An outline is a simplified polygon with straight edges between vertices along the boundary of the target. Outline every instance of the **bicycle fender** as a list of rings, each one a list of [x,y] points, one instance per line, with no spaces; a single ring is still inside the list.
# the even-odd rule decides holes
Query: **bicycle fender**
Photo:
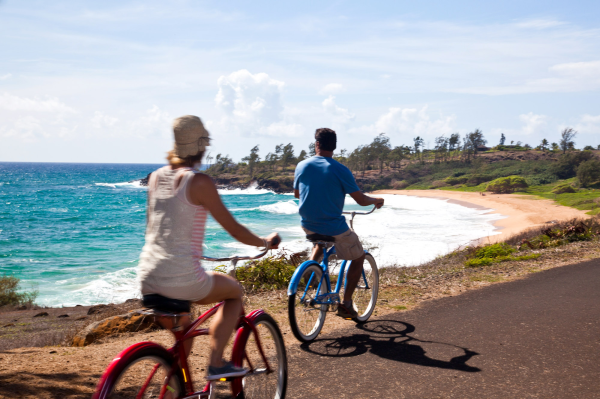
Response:
[[[319,263],[313,260],[309,260],[302,263],[295,271],[290,281],[288,288],[288,295],[294,295],[297,291],[298,286],[300,282],[301,277],[307,267],[313,265],[317,265],[320,269],[321,267]]]
[[[106,396],[109,392],[104,392],[108,387],[112,385],[112,381],[108,381],[115,376],[114,375],[113,371],[118,368],[123,364],[126,364],[131,356],[135,354],[138,350],[150,347],[169,352],[163,346],[149,341],[137,343],[125,349],[113,359],[103,374],[98,384],[92,399],[101,398]]]

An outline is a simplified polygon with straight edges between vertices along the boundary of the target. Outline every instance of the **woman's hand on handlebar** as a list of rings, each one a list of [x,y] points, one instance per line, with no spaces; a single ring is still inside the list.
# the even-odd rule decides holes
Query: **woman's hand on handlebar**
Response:
[[[270,249],[277,249],[279,245],[281,242],[281,237],[277,234],[279,233],[272,233],[268,236],[263,238],[267,244],[267,248]]]
[[[384,199],[382,198],[374,198],[375,201],[374,204],[377,209],[380,209],[384,204]]]

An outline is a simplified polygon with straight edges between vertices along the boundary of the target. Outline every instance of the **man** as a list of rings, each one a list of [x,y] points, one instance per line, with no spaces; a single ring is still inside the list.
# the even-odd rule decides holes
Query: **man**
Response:
[[[342,304],[338,307],[338,315],[344,318],[356,318],[358,315],[352,303],[352,295],[361,277],[365,258],[365,253],[358,237],[354,231],[350,230],[342,213],[346,194],[349,194],[361,206],[375,205],[380,209],[385,201],[381,198],[375,198],[363,194],[358,187],[351,171],[345,166],[333,159],[333,152],[336,148],[337,139],[335,131],[327,128],[316,129],[315,137],[316,141],[315,148],[316,155],[299,163],[295,171],[294,190],[295,197],[299,199],[299,212],[302,218],[301,225],[307,234],[317,233],[323,235],[334,236],[337,258],[352,261],[347,273],[347,283]],[[322,255],[322,249],[318,246],[314,246],[311,259],[316,260]]]

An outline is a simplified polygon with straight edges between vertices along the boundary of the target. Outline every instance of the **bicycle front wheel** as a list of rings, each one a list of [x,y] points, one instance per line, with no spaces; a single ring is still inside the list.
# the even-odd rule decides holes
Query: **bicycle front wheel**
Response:
[[[365,322],[369,319],[375,308],[378,296],[379,282],[379,276],[377,264],[371,254],[366,254],[365,262],[363,269],[363,273],[355,290],[352,297],[353,302],[357,310],[358,316],[354,321],[361,322]]]
[[[236,365],[248,368],[250,371],[241,381],[243,392],[243,397],[247,399],[284,399],[286,394],[288,372],[286,350],[282,335],[276,322],[270,315],[263,313],[254,320],[261,347],[269,366],[270,371],[268,371],[263,357],[260,353],[257,339],[255,334],[251,331],[244,348],[243,363],[238,360]],[[231,384],[240,384],[239,378]],[[239,392],[234,385],[234,392]]]
[[[314,300],[319,295],[318,288],[322,278],[323,270],[318,266],[314,264],[306,268],[301,277],[296,293],[288,296],[288,312],[291,330],[296,338],[302,342],[309,342],[315,339],[323,327],[326,315],[327,305],[315,305]],[[326,292],[325,281],[323,281],[320,293]]]
[[[148,398],[158,398],[164,385],[167,384],[167,393],[166,397],[177,398],[184,395],[184,386],[179,370],[171,371],[173,359],[164,348],[148,347],[138,349],[125,359],[116,364],[108,376],[102,380],[104,384],[97,389],[94,399]],[[167,381],[169,374],[171,378]]]

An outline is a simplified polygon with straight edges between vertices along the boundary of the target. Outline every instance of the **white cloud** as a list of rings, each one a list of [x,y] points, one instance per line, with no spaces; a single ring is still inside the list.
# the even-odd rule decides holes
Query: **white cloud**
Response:
[[[38,98],[29,98],[16,96],[9,93],[1,93],[0,98],[0,136],[17,138],[21,140],[30,142],[47,137],[59,137],[64,138],[72,136],[77,129],[77,112],[71,107],[54,97]]]
[[[0,76],[0,80],[6,80],[12,77],[12,74],[10,73],[3,75]]]
[[[531,29],[544,29],[553,28],[558,26],[565,25],[565,22],[560,21],[553,19],[532,19],[516,23],[515,25],[520,28]]]
[[[226,113],[228,118],[237,123],[256,124],[266,125],[278,121],[283,110],[282,93],[284,83],[271,78],[265,73],[252,74],[244,69],[219,78],[218,83],[219,90],[215,99],[217,107]]]
[[[75,113],[75,110],[69,106],[61,102],[58,98],[48,97],[44,99],[38,98],[25,98],[12,95],[8,93],[4,93],[0,95],[0,109],[11,111],[27,111],[42,112],[65,113]]]
[[[387,79],[391,78],[391,75],[387,74],[383,74],[379,76],[383,79]]]
[[[432,117],[429,112],[427,105],[419,109],[415,108],[401,108],[395,107],[389,108],[388,112],[380,116],[374,124],[359,127],[351,130],[352,133],[375,135],[381,133],[385,133],[393,139],[400,135],[408,135],[404,139],[420,136],[431,139],[438,136],[451,134],[457,130],[455,126],[456,118],[454,115],[446,116]]]
[[[600,139],[600,115],[593,116],[595,115],[584,114],[580,119],[578,123],[574,127],[577,132],[584,134],[591,134],[595,135],[596,139]]]
[[[531,135],[541,133],[543,128],[547,122],[547,116],[534,114],[533,112],[528,112],[530,113],[520,115],[519,118],[524,124],[523,128],[521,129],[521,133],[525,135]]]
[[[93,127],[97,129],[106,128],[112,128],[119,120],[118,118],[112,117],[103,113],[104,112],[96,111],[91,121]]]
[[[355,119],[355,114],[351,113],[349,110],[338,106],[335,102],[335,96],[331,95],[322,102],[323,109],[329,114],[333,116],[335,121],[339,123],[343,123],[351,121]]]
[[[174,118],[167,112],[162,110],[157,106],[155,105],[146,111],[145,115],[141,116],[133,121],[128,128],[125,134],[141,138],[152,137],[172,137],[172,130],[171,125]]]
[[[253,74],[244,69],[232,73],[227,76],[221,76],[218,80],[219,89],[215,99],[216,107],[224,113],[224,117],[220,121],[208,122],[209,127],[220,133],[227,134],[234,133],[245,136],[280,136],[295,137],[301,134],[302,127],[292,120],[291,112],[285,109],[283,102],[283,94],[284,82],[270,78],[268,74],[264,73]]]
[[[319,94],[324,95],[336,94],[342,92],[344,88],[342,84],[336,83],[330,83],[326,85],[319,91]]]

